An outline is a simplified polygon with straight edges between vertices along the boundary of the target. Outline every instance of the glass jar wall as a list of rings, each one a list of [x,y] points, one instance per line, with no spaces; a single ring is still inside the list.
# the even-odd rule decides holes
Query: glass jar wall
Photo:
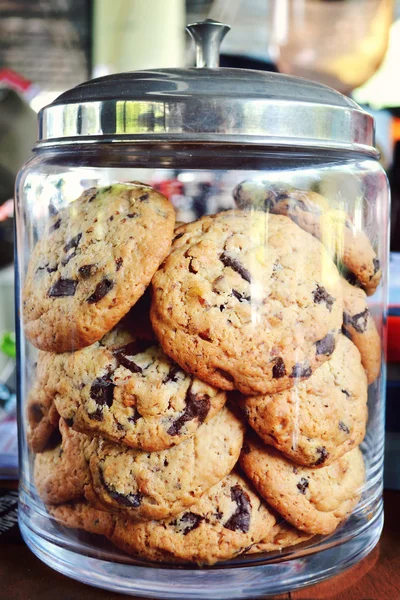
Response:
[[[376,160],[356,153],[286,152],[227,145],[157,145],[103,144],[39,150],[20,174],[17,189],[17,299],[19,303],[20,437],[21,456],[20,527],[28,546],[49,566],[85,582],[110,589],[162,598],[241,598],[286,591],[336,574],[362,558],[378,542],[382,524],[382,474],[385,371],[382,352],[385,324],[388,194],[385,174]]]

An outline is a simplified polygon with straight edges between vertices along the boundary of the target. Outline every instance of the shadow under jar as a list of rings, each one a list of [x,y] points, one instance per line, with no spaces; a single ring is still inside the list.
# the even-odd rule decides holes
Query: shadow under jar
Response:
[[[132,72],[94,80],[63,94],[40,113],[40,136],[32,158],[20,172],[17,185],[17,258],[18,346],[21,467],[19,520],[22,533],[30,549],[53,568],[80,581],[115,591],[157,598],[244,598],[288,591],[335,575],[360,560],[377,544],[382,526],[382,472],[385,373],[382,350],[384,336],[388,226],[388,187],[374,147],[372,118],[350,100],[325,86],[286,76],[217,68],[218,42],[227,28],[212,21],[191,26],[198,48],[198,69]]]

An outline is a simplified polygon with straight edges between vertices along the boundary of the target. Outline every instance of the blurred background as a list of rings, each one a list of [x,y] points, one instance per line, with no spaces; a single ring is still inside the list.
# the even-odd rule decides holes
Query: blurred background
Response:
[[[29,157],[36,138],[37,112],[64,91],[88,79],[113,73],[140,69],[194,66],[193,44],[185,33],[186,23],[211,18],[231,24],[232,30],[222,44],[221,66],[276,71],[308,78],[328,85],[353,98],[376,118],[378,147],[391,184],[392,198],[391,270],[388,353],[388,397],[386,487],[400,487],[400,474],[396,468],[396,453],[400,452],[399,396],[400,392],[400,128],[400,0],[91,0],[0,0],[0,478],[15,474],[17,458],[15,410],[15,352],[13,296],[13,191],[16,172]],[[223,207],[213,205],[215,183],[211,172],[207,183],[197,182],[195,174],[164,171],[155,175],[155,186],[185,212],[186,220],[194,219],[199,211],[213,212]]]

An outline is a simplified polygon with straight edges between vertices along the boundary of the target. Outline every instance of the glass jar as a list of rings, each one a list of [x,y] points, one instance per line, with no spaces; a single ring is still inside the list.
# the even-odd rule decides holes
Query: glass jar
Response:
[[[373,119],[350,100],[321,85],[281,75],[217,68],[216,52],[226,26],[207,22],[191,27],[198,46],[198,69],[130,73],[98,79],[69,91],[40,113],[39,142],[17,181],[17,303],[21,469],[19,518],[22,535],[33,552],[53,568],[81,581],[112,590],[156,598],[243,598],[282,592],[319,581],[349,568],[376,546],[382,527],[382,472],[385,375],[382,350],[385,328],[386,268],[388,236],[388,186],[373,144]]]

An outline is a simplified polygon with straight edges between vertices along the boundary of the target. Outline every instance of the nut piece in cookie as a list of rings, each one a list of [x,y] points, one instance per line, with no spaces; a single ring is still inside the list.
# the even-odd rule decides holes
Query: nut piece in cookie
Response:
[[[360,352],[362,363],[367,375],[368,381],[369,385],[379,376],[381,365],[381,344],[380,337],[373,318],[369,311],[365,292],[361,289],[354,286],[344,279],[342,279],[344,308],[343,321],[343,329],[353,342]]]
[[[231,411],[224,407],[214,418],[200,427],[194,436],[179,445],[163,451],[149,453],[109,443],[99,438],[94,438],[85,453],[90,465],[92,485],[88,490],[88,500],[93,502],[93,497],[97,496],[96,507],[103,506],[113,512],[138,520],[165,519],[182,511],[195,503],[200,496],[224,477],[232,470],[239,456],[244,434],[244,426]]]
[[[153,278],[153,296],[151,318],[154,330],[166,354],[170,356],[185,370],[214,386],[229,390],[236,388],[245,394],[266,394],[285,389],[306,378],[332,354],[342,322],[342,293],[338,271],[320,242],[292,222],[289,218],[264,212],[226,211],[180,227],[171,252]]]
[[[341,334],[331,358],[315,371],[310,378],[289,389],[273,394],[261,396],[243,397],[240,402],[248,421],[251,426],[266,443],[275,447],[296,463],[306,466],[322,467],[328,465],[361,443],[365,435],[367,416],[367,380],[356,346],[348,339]]]
[[[87,437],[70,429],[64,420],[60,418],[59,425],[62,439],[60,444],[53,449],[45,451],[35,456],[34,469],[34,479],[37,491],[41,499],[48,504],[60,504],[78,499],[83,497],[84,488],[89,482],[89,470],[84,455],[84,446],[87,441]]]
[[[355,448],[328,466],[320,468],[301,467],[288,460],[274,448],[264,445],[260,439],[253,435],[247,438],[240,459],[241,466],[257,490],[272,507],[293,526],[309,534],[321,534],[326,535],[334,531],[342,520],[346,519],[359,502],[365,477],[365,470],[363,458],[359,448]]]
[[[30,342],[39,349],[54,352],[64,352],[83,348],[97,341],[121,319],[143,294],[155,271],[168,253],[173,236],[175,217],[174,209],[168,200],[148,186],[140,184],[116,184],[103,188],[87,190],[79,198],[50,218],[49,226],[33,250],[27,272],[23,294],[23,309],[25,333]]]
[[[382,274],[379,260],[365,232],[355,227],[350,218],[338,205],[333,205],[325,198],[316,192],[295,189],[282,185],[275,185],[265,182],[244,181],[235,188],[233,195],[238,206],[243,209],[264,210],[274,214],[286,215],[302,228],[318,238],[327,249],[332,257],[340,260],[357,279],[368,295],[373,295],[380,282]]]
[[[118,518],[111,541],[126,552],[155,561],[168,562],[192,562],[211,565],[218,561],[230,559],[240,554],[251,545],[270,535],[275,519],[271,512],[242,477],[233,472],[202,495],[199,501],[187,510],[167,520],[138,523]]]

